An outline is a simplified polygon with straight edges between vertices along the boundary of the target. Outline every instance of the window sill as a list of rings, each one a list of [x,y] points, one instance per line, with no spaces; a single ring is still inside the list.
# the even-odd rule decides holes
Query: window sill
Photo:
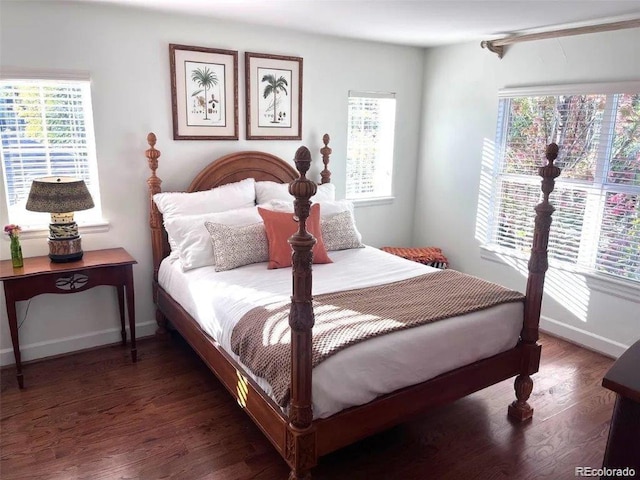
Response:
[[[589,273],[585,273],[585,277],[587,280],[587,284],[594,290],[638,303],[640,303],[640,286],[636,282],[620,279],[603,274]]]
[[[549,268],[566,272],[581,276],[585,279],[587,285],[590,289],[640,304],[640,283],[622,279],[604,274],[569,267],[550,260]],[[480,252],[481,258],[505,265],[509,263],[505,261],[504,257],[510,258],[516,261],[522,262],[523,267],[526,268],[529,257],[493,246],[485,245],[480,245]]]
[[[109,230],[110,226],[109,222],[105,220],[97,221],[78,225],[80,235],[106,232]],[[24,239],[47,238],[49,234],[49,227],[48,226],[34,226],[26,227],[21,231],[20,238]],[[5,236],[7,241],[9,236]]]
[[[353,203],[355,208],[391,204],[395,201],[395,197],[391,196],[389,197],[383,197],[360,199],[346,199]]]

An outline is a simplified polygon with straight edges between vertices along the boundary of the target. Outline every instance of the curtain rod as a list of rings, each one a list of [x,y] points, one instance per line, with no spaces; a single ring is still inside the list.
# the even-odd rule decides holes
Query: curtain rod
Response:
[[[504,47],[515,43],[576,35],[640,27],[640,18],[610,23],[577,27],[536,33],[520,35],[516,35],[494,40],[486,40],[481,42],[481,47],[486,48],[490,51],[497,54],[499,58],[503,57],[505,51]]]

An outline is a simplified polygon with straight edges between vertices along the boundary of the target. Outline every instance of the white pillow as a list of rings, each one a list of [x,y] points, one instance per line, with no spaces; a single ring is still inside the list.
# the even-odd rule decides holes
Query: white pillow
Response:
[[[190,193],[182,192],[166,192],[155,194],[152,198],[166,221],[168,217],[178,215],[190,215],[221,212],[233,209],[255,206],[255,181],[252,177],[241,181],[224,185],[208,190]]]
[[[165,230],[167,220],[173,216],[180,215],[192,215],[219,212],[238,208],[251,207],[255,205],[255,181],[252,177],[241,181],[220,186],[209,190],[189,193],[183,192],[166,192],[155,194],[153,199],[165,222]],[[180,255],[176,252],[179,248],[170,234],[168,239],[170,246],[172,259]]]
[[[318,200],[321,206],[320,208],[321,216],[332,216],[342,212],[349,211],[354,217],[354,206],[352,201],[346,200],[324,200]]]
[[[321,217],[332,216],[347,211],[354,215],[354,206],[352,202],[348,200],[334,200],[332,201],[329,200],[325,201],[319,201],[313,203],[320,203],[320,213]],[[262,208],[274,211],[283,212],[293,212],[294,210],[293,201],[289,200],[275,200],[275,199],[259,205]]]
[[[285,183],[279,183],[271,181],[260,181],[255,183],[256,202],[260,204],[268,202],[272,200],[293,201],[293,196],[289,194],[288,190],[289,184]],[[319,202],[328,200],[332,201],[335,200],[335,185],[330,183],[318,185],[316,194],[310,198],[312,202]]]
[[[267,202],[259,204],[257,206],[264,209],[279,212],[293,213],[294,211],[293,200],[271,200]]]
[[[205,222],[205,226],[210,234],[215,260],[215,270],[219,272],[236,268],[245,265],[262,262],[267,262],[269,258],[268,241],[263,222],[240,226],[234,226]]]
[[[215,264],[215,258],[210,236],[205,226],[205,222],[228,225],[245,225],[262,222],[262,219],[258,212],[257,207],[252,207],[230,210],[223,212],[209,213],[197,215],[170,216],[164,223],[171,243],[175,245],[182,267],[184,271],[204,266]]]

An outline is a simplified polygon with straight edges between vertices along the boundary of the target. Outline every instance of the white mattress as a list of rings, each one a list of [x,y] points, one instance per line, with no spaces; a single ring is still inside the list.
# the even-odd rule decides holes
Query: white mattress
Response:
[[[488,309],[367,340],[339,352],[314,368],[312,389],[314,418],[325,418],[346,408],[366,403],[383,394],[424,381],[451,370],[513,348],[517,343],[522,326],[523,303],[508,303]],[[225,272],[215,272],[214,267],[204,267],[183,272],[177,260],[168,258],[162,262],[159,274],[159,284],[233,357],[241,363],[230,347],[231,332],[243,314],[255,307],[290,298],[292,284],[291,268],[267,270],[266,263],[249,265]],[[334,264],[313,265],[313,295],[382,284],[409,278],[437,270],[430,267],[406,260],[371,247],[329,252]],[[264,379],[251,375],[267,393],[271,395],[271,388]]]

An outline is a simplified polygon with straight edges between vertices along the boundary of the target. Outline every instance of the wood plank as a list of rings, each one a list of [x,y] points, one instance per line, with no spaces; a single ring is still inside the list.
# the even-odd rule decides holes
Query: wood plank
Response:
[[[187,478],[191,480],[286,479],[290,469],[262,432],[248,418],[233,397],[178,335],[165,342],[148,339],[140,340],[137,350],[142,361],[135,364],[127,362],[127,347],[111,346],[23,366],[31,381],[22,392],[16,387],[13,367],[2,369],[0,379],[0,476],[3,480],[38,479]],[[506,408],[513,398],[513,380],[507,380],[452,403],[437,407],[413,420],[322,457],[312,472],[314,479],[487,479],[521,479],[526,480],[574,478],[575,466],[601,467],[615,394],[599,385],[613,360],[548,336],[542,336],[543,351],[540,371],[534,375],[534,390],[530,402],[535,410],[532,422],[514,425],[507,419]]]

